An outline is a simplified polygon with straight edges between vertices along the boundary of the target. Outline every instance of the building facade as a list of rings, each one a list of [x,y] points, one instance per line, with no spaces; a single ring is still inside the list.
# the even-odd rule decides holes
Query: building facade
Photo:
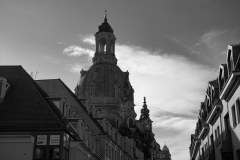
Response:
[[[191,135],[191,143],[189,148],[191,160],[240,160],[240,136],[239,132],[240,122],[240,104],[239,100],[240,90],[240,81],[239,77],[240,73],[240,45],[229,45],[227,53],[226,64],[221,64],[219,68],[219,72],[218,77],[214,80],[209,82],[207,87],[206,94],[204,101],[200,104],[199,117],[196,126],[195,133]]]

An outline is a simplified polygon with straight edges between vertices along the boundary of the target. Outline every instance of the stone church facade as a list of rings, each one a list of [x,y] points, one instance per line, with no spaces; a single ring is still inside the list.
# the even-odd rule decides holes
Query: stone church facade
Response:
[[[149,111],[147,106],[145,96],[141,112],[140,119],[136,119],[137,114],[135,113],[134,106],[134,90],[129,80],[129,71],[124,72],[117,66],[117,59],[115,55],[115,44],[116,38],[111,27],[108,22],[105,15],[104,22],[98,27],[98,31],[95,35],[96,49],[94,57],[92,59],[93,65],[87,70],[81,70],[80,74],[80,79],[75,89],[75,93],[82,101],[84,103],[89,114],[99,121],[103,127],[107,121],[116,132],[119,132],[122,136],[127,137],[133,140],[137,148],[144,153],[144,159],[157,159],[161,154],[160,146],[155,139],[152,130],[152,121],[149,116]]]

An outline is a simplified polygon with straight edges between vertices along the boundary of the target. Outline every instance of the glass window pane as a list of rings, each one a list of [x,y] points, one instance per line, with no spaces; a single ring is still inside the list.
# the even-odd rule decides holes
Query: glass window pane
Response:
[[[36,148],[35,153],[35,159],[38,160],[45,159],[46,155],[46,149],[44,148]]]
[[[3,83],[4,82],[0,80],[0,95],[1,93],[2,87]]]
[[[59,148],[50,148],[49,151],[49,159],[52,160],[59,160],[60,158],[60,153]]]

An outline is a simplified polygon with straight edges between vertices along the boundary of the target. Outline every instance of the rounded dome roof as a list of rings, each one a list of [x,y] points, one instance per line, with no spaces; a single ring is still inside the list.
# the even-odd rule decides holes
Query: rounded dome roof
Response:
[[[99,63],[95,64],[87,71],[82,71],[80,80],[77,86],[78,90],[77,93],[78,97],[84,98],[88,98],[92,96],[97,97],[122,98],[120,99],[123,101],[128,100],[133,97],[133,90],[128,78],[128,72],[122,72],[120,68],[116,65],[111,64],[106,62],[104,63]]]
[[[105,16],[104,22],[99,26],[98,27],[98,32],[96,33],[103,32],[108,32],[113,33],[113,29],[112,28],[107,21],[107,19]]]

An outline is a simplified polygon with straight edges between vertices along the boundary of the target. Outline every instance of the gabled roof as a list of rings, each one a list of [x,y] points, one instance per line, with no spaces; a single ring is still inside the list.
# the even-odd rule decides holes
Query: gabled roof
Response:
[[[0,77],[3,77],[7,79],[11,87],[3,102],[0,105],[0,130],[8,131],[12,131],[17,130],[17,131],[36,130],[61,130],[66,129],[66,123],[62,120],[58,111],[54,105],[45,98],[49,96],[37,85],[37,84],[25,70],[20,66],[0,66]]]

